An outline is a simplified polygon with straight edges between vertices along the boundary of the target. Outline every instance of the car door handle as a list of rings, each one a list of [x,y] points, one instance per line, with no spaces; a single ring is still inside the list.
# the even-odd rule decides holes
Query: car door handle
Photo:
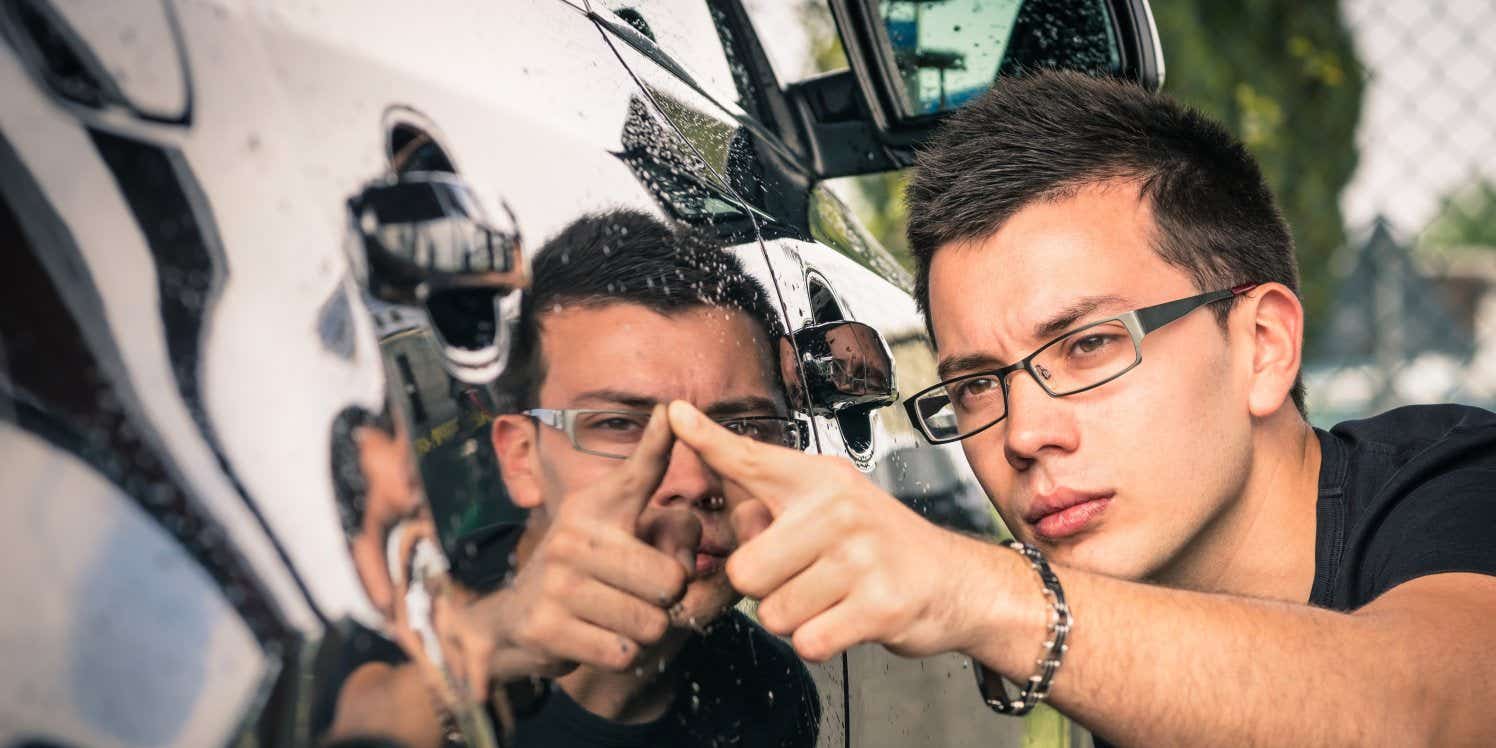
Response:
[[[849,409],[870,410],[896,403],[898,398],[891,351],[879,332],[868,324],[852,321],[836,321],[809,325],[782,339],[779,348],[780,364],[791,402],[797,409],[819,416],[832,416]],[[798,369],[803,378],[794,375]]]

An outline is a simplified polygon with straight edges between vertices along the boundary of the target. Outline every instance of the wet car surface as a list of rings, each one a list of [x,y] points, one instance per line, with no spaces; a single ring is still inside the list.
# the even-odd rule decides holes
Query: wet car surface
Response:
[[[465,698],[438,611],[511,583],[536,539],[531,508],[507,485],[494,425],[525,407],[505,377],[526,363],[513,352],[524,297],[540,282],[535,257],[581,223],[647,219],[721,254],[721,272],[763,290],[765,386],[784,408],[748,416],[789,419],[795,447],[845,457],[933,521],[985,535],[1001,531],[957,448],[924,445],[895,404],[897,393],[933,381],[934,358],[902,265],[871,238],[825,180],[901,167],[937,118],[1014,65],[1024,32],[1056,17],[1095,32],[1087,47],[1031,51],[1030,61],[1153,76],[1146,4],[1053,2],[945,8],[974,20],[967,35],[924,36],[900,3],[833,3],[856,70],[805,81],[778,80],[758,38],[766,33],[739,1],[444,3],[420,10],[398,3],[125,2],[112,5],[18,0],[1,5],[6,45],[0,53],[0,174],[5,290],[0,296],[0,454],[4,454],[6,596],[0,647],[9,675],[0,691],[0,741],[7,745],[303,745],[333,740],[351,675],[368,662],[421,664],[470,744],[517,744],[531,702],[557,686],[526,678],[486,705]],[[963,744],[978,737],[1024,741],[1026,726],[983,710],[962,657],[904,660],[862,647],[824,663],[783,662],[751,676],[767,714],[792,706],[784,741],[806,745]],[[751,368],[758,359],[735,332],[679,348],[684,367]],[[700,576],[710,576],[732,546],[722,538],[700,544]],[[753,642],[752,601],[734,600],[725,617]],[[857,34],[883,29],[884,59],[858,52]],[[583,328],[626,347],[642,326]],[[973,75],[945,79],[963,53]],[[711,363],[718,348],[751,363]],[[1084,739],[1068,726],[1052,744]],[[598,382],[622,379],[599,364]]]

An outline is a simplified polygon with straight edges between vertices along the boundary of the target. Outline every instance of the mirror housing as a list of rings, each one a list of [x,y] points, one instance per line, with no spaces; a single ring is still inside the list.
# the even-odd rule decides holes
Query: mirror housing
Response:
[[[1155,91],[1163,84],[1164,63],[1148,0],[1019,0],[1009,3],[963,0],[972,7],[969,22],[951,23],[948,13],[960,11],[962,0],[828,0],[851,68],[789,85],[786,93],[806,128],[817,179],[825,179],[893,170],[913,165],[915,148],[927,140],[950,112],[988,88],[999,77],[1027,69],[1052,68],[1072,69],[1129,80]],[[920,32],[921,13],[947,12],[937,23],[945,38],[927,45]],[[1007,40],[982,58],[972,57],[999,33]]]
[[[879,333],[869,325],[851,320],[808,325],[781,339],[779,349],[780,365],[791,407],[815,415],[831,417],[852,409],[870,410],[896,403],[898,398],[891,352]]]
[[[453,377],[469,385],[492,382],[507,361],[509,330],[518,314],[518,290],[527,286],[521,236],[514,217],[505,205],[505,222],[496,225],[485,218],[472,192],[453,173],[410,171],[371,183],[348,202],[351,243],[348,254],[356,280],[375,298],[385,303],[424,306],[443,353],[444,366]]]
[[[505,292],[526,286],[519,232],[512,215],[506,215],[507,225],[498,228],[484,218],[471,191],[454,175],[441,172],[405,172],[390,180],[380,180],[366,186],[361,193],[348,202],[354,233],[362,241],[353,259],[361,279],[377,299],[391,303],[410,304],[425,302],[432,294],[456,290],[490,289]]]

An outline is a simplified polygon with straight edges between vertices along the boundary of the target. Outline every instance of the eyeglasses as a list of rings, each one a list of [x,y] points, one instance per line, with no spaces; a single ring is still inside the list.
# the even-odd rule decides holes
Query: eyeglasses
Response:
[[[1138,309],[1076,328],[1050,341],[1020,361],[998,369],[977,372],[946,380],[919,392],[903,401],[910,420],[931,444],[943,444],[971,437],[1006,418],[1010,375],[1018,370],[1026,371],[1050,397],[1061,397],[1089,390],[1116,379],[1141,363],[1141,341],[1146,335],[1206,305],[1234,298],[1258,286],[1252,283]]]
[[[588,454],[617,459],[627,459],[638,446],[651,415],[649,411],[634,411],[587,409],[541,409],[521,411],[540,423],[564,432],[575,449]],[[771,416],[754,416],[713,419],[734,433],[765,443],[803,450],[810,440],[806,424],[792,418]]]

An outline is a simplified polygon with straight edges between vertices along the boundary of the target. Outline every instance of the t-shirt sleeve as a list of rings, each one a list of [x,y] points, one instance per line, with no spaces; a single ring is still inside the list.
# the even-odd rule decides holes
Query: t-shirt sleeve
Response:
[[[1441,472],[1406,488],[1387,508],[1367,543],[1362,580],[1361,599],[1369,600],[1400,584],[1427,575],[1450,572],[1468,572],[1496,575],[1496,450],[1488,457],[1478,458],[1463,466]]]

